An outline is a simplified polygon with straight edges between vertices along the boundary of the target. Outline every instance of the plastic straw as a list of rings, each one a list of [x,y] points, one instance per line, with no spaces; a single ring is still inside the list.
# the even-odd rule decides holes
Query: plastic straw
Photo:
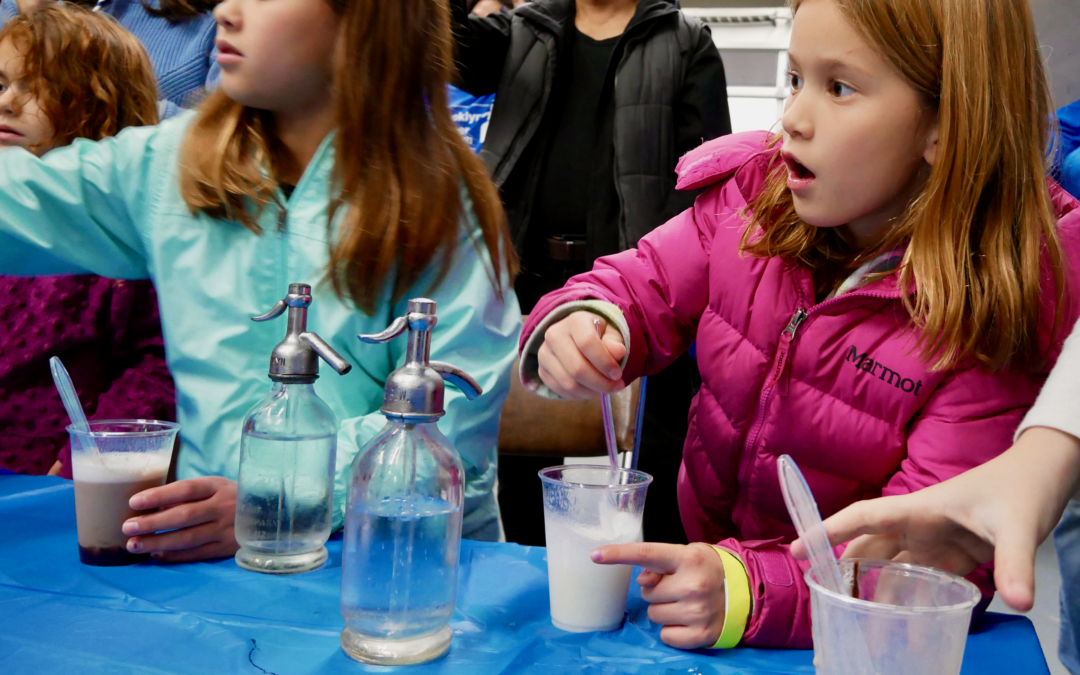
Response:
[[[630,469],[637,470],[639,458],[647,390],[648,378],[643,375],[639,381],[639,396],[637,412],[633,447],[630,459]]]
[[[609,459],[613,472],[618,473],[620,469],[618,458],[618,451],[616,442],[612,410],[611,398],[609,394],[603,394],[601,401],[606,446]],[[598,335],[602,340],[604,332],[604,327],[602,319],[598,317],[594,319],[594,324]]]
[[[778,471],[785,502],[794,525],[807,550],[812,567],[822,571],[823,576],[820,580],[823,587],[840,595],[848,595],[848,590],[835,555],[826,535],[818,507],[801,471],[790,456],[784,455],[778,459]],[[842,627],[851,639],[849,655],[857,666],[856,672],[871,674],[873,670],[868,646],[857,621],[851,618],[844,621],[849,624]]]
[[[87,435],[73,434],[73,440],[82,450],[91,452],[100,463],[101,459],[99,451],[93,439],[89,434],[90,430],[88,423],[68,372],[58,357],[51,357],[49,361],[52,377],[67,412],[73,428],[78,431],[85,432]]]

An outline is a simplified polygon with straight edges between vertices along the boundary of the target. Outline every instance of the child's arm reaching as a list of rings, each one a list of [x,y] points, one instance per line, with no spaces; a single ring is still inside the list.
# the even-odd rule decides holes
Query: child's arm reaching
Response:
[[[526,388],[548,398],[589,398],[613,391],[643,375],[658,372],[690,347],[709,296],[709,251],[713,233],[709,228],[710,219],[698,218],[696,205],[641,239],[638,248],[598,260],[591,272],[576,277],[569,285],[542,298],[528,318],[522,334],[521,380]],[[608,323],[602,344],[592,323],[597,314]]]
[[[155,198],[148,186],[163,177],[149,167],[154,155],[152,146],[158,127],[128,128],[115,137],[96,142],[76,140],[72,145],[54,150],[39,158],[17,147],[0,151],[0,273],[24,276],[89,273],[112,278],[141,279],[149,277],[145,247],[137,229]]]
[[[1023,612],[1031,608],[1034,600],[1034,563],[1036,548],[1055,528],[1070,497],[1080,488],[1080,438],[1044,426],[1028,429],[1007,452],[987,463],[944,482],[915,493],[858,502],[827,519],[824,526],[831,541],[838,544],[853,539],[844,556],[893,559],[942,568],[962,575],[982,564],[994,562],[994,582],[1005,603]],[[805,550],[798,541],[791,547],[794,554],[805,559]]]

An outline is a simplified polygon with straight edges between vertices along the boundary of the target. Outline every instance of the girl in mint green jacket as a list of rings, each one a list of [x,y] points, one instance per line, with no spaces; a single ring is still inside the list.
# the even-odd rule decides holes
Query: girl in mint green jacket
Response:
[[[338,439],[335,528],[344,520],[345,474],[356,451],[385,424],[380,408],[385,377],[405,360],[403,340],[381,347],[361,345],[355,335],[380,331],[404,311],[406,299],[424,294],[438,302],[440,323],[432,339],[432,358],[454,362],[476,377],[485,394],[472,403],[448,387],[442,430],[461,452],[466,471],[464,536],[492,540],[500,536],[494,485],[498,423],[520,327],[520,311],[509,284],[516,267],[496,192],[451,122],[445,95],[452,58],[448,11],[442,0],[224,0],[216,10],[221,86],[198,110],[153,128],[132,129],[99,143],[79,141],[39,159],[20,149],[0,151],[0,273],[27,275],[91,273],[118,278],[153,279],[159,293],[168,364],[176,382],[181,441],[176,483],[133,496],[131,508],[163,510],[130,519],[124,527],[129,549],[175,562],[231,555],[237,548],[232,529],[242,419],[267,391],[268,356],[283,334],[281,325],[250,322],[280,299],[292,281],[315,285],[309,326],[356,366],[350,375],[319,378],[315,388],[342,421]]]

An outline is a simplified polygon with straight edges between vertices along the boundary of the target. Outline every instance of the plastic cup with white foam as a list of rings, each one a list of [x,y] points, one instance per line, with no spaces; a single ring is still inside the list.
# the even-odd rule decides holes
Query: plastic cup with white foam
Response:
[[[539,472],[543,485],[545,528],[552,623],[558,628],[571,632],[607,631],[619,628],[623,621],[632,567],[627,565],[601,565],[591,561],[590,552],[603,545],[642,542],[642,517],[647,489],[653,478],[640,470],[620,469],[614,472],[611,466],[570,465],[547,468]]]
[[[820,567],[811,568],[804,575],[811,592],[815,671],[817,675],[958,675],[960,669],[973,610],[981,596],[976,586],[963,578],[931,568],[888,561],[849,560],[838,562],[847,587],[847,593],[837,593],[823,586]]]
[[[72,441],[72,463],[80,560],[85,564],[99,566],[114,566],[131,564],[148,559],[147,555],[129,553],[126,548],[127,536],[122,533],[122,525],[127,519],[140,513],[129,508],[129,499],[136,493],[165,484],[179,425],[169,422],[145,420],[105,420],[89,422],[89,431],[76,430],[72,425],[67,428]]]

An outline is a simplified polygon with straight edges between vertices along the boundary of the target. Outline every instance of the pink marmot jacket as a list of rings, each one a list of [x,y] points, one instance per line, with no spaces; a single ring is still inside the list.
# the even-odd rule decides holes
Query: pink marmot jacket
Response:
[[[1026,410],[1032,405],[1045,377],[1012,372],[993,373],[971,365],[933,373],[912,349],[911,325],[895,275],[817,304],[810,271],[790,262],[739,254],[745,224],[739,213],[762,187],[772,150],[765,150],[766,134],[757,132],[719,138],[685,155],[678,167],[680,189],[711,187],[691,208],[642,239],[637,249],[598,260],[593,270],[542,299],[523,328],[523,347],[545,316],[568,302],[600,299],[617,305],[625,317],[629,339],[625,381],[658,372],[695,342],[703,384],[692,405],[678,489],[682,522],[691,541],[718,543],[740,555],[749,572],[754,608],[743,639],[747,646],[810,648],[810,594],[802,576],[807,565],[791,558],[787,544],[795,538],[778,483],[776,459],[791,454],[803,471],[825,517],[861,499],[912,492],[949,478],[1003,453]],[[1080,204],[1052,184],[1063,244],[1072,266],[1080,259]],[[991,574],[985,567],[969,577],[992,596]],[[1042,342],[1050,368],[1060,348],[1045,330]],[[1065,325],[1072,326],[1077,314],[1069,310]]]

